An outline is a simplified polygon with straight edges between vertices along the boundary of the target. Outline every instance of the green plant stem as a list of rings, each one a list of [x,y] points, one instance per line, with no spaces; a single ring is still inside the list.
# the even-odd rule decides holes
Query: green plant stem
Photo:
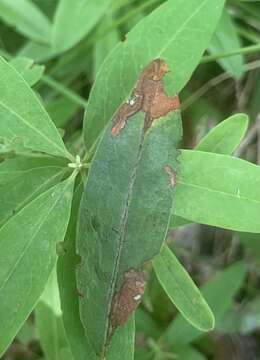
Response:
[[[242,54],[251,54],[260,51],[260,43],[258,43],[258,44],[240,48],[229,52],[219,53],[220,54],[210,55],[204,56],[201,60],[200,64],[206,63],[220,59],[229,57]]]
[[[73,102],[77,104],[85,109],[87,106],[87,101],[79,95],[71,90],[69,88],[55,80],[51,77],[47,75],[43,75],[41,79],[41,81],[64,96],[65,97],[66,97]],[[0,55],[4,57],[8,61],[12,59],[13,57],[3,49],[0,49]]]

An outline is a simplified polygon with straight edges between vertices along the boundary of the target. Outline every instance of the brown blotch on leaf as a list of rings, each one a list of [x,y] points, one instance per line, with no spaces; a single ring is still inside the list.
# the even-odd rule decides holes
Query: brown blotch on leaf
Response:
[[[180,104],[178,96],[167,96],[164,91],[163,80],[164,75],[169,71],[168,66],[164,60],[160,59],[156,59],[147,66],[142,73],[131,95],[130,100],[122,104],[115,115],[111,132],[113,136],[117,136],[125,126],[129,118],[137,112],[142,111],[146,114],[144,128],[147,129],[151,126],[153,120],[165,115],[171,111],[180,109]]]
[[[125,324],[131,315],[136,309],[140,303],[144,292],[147,279],[147,275],[145,272],[133,269],[129,269],[124,275],[124,279],[123,283],[119,292],[115,293],[112,302],[110,317],[110,337],[112,336],[114,331],[117,327]]]
[[[166,172],[169,176],[169,184],[171,187],[175,187],[176,185],[176,173],[172,168],[170,165],[165,165],[165,167],[164,168]]]

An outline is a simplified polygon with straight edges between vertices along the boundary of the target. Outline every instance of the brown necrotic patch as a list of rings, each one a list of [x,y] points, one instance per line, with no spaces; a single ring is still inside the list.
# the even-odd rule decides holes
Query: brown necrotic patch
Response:
[[[110,319],[110,337],[116,328],[125,324],[131,315],[136,309],[140,303],[144,292],[147,278],[147,274],[141,270],[129,269],[124,275],[124,280],[119,292],[115,293],[112,303]]]
[[[145,113],[145,123],[144,128],[148,129],[153,121],[153,120],[164,116],[171,111],[177,110],[180,108],[180,104],[178,96],[167,96],[164,91],[163,80],[164,75],[169,71],[168,66],[164,60],[156,59],[149,64],[142,72],[129,100],[121,105],[114,118],[111,132],[113,136],[117,136],[125,126],[129,118],[141,110]]]

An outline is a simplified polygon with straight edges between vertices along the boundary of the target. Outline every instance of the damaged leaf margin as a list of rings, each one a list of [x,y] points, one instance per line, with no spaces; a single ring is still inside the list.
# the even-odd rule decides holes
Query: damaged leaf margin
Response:
[[[121,105],[114,118],[113,125],[111,132],[113,136],[117,136],[126,125],[129,118],[139,111],[143,111],[145,114],[145,120],[144,129],[147,130],[151,125],[154,120],[166,115],[171,111],[178,110],[180,109],[180,104],[178,96],[167,96],[164,91],[163,80],[164,75],[169,71],[168,66],[164,60],[160,59],[156,59],[149,64],[143,71],[133,91],[129,100]]]

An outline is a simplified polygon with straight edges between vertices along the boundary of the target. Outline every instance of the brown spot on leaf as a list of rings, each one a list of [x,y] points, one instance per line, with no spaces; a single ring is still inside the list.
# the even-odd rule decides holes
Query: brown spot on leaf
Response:
[[[140,303],[144,292],[147,278],[147,274],[145,272],[133,269],[129,269],[124,275],[124,281],[119,292],[115,293],[112,303],[110,319],[110,337],[116,328],[125,324],[128,319],[131,315],[136,309]]]
[[[171,111],[180,109],[180,104],[178,96],[167,96],[164,91],[163,80],[164,75],[169,71],[168,66],[164,60],[156,59],[147,66],[142,73],[131,95],[130,100],[122,104],[115,115],[111,132],[113,136],[117,136],[125,126],[129,118],[137,112],[142,111],[146,114],[144,128],[147,129],[151,126],[153,120],[165,115]]]
[[[165,165],[165,167],[164,168],[166,172],[169,176],[169,183],[171,187],[175,187],[176,185],[176,173],[172,168],[170,165]]]

